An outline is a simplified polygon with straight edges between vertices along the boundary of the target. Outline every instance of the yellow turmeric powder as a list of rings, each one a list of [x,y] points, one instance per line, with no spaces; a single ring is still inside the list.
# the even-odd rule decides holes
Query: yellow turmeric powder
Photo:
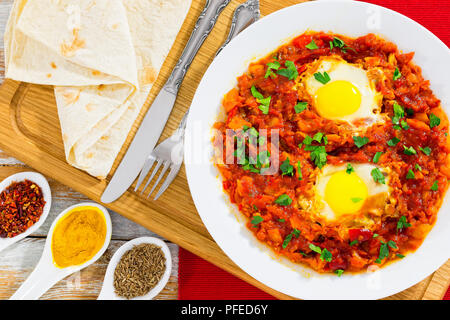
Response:
[[[92,258],[102,247],[105,241],[106,235],[106,224],[105,219],[102,213],[98,208],[89,206],[75,208],[60,219],[57,223],[53,233],[51,246],[54,263],[60,268],[83,264]]]

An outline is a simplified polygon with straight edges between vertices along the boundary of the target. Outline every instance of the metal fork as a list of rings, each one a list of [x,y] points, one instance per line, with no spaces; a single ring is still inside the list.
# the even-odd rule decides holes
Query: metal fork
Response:
[[[156,161],[155,167],[141,192],[143,194],[157,173],[161,166],[164,166],[152,188],[148,194],[147,199],[151,195],[168,169],[170,168],[170,172],[153,200],[157,200],[168,187],[177,175],[181,167],[183,161],[184,145],[184,136],[187,119],[189,111],[187,111],[175,133],[156,147],[146,161],[141,171],[134,191],[137,191]],[[230,31],[228,36],[221,48],[217,51],[216,56],[220,53],[223,48],[239,33],[251,24],[259,19],[260,15],[259,6],[259,0],[250,0],[238,6],[234,13]]]

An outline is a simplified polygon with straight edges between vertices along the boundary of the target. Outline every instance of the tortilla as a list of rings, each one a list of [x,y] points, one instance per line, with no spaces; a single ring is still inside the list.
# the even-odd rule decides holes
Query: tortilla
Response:
[[[105,178],[109,172],[156,79],[188,11],[191,1],[185,0],[16,0],[7,25],[5,36],[6,77],[15,80],[54,86],[56,100],[67,162],[99,178]]]

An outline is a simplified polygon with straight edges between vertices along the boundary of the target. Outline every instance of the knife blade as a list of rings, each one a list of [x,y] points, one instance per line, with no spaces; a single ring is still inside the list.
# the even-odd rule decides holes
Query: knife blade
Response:
[[[112,202],[119,198],[132,184],[138,175],[147,158],[154,148],[163,130],[175,103],[178,91],[186,73],[200,47],[213,28],[220,14],[231,0],[207,0],[204,9],[198,19],[188,42],[177,64],[168,80],[157,96],[144,118],[130,146],[101,197],[101,202],[106,203]]]

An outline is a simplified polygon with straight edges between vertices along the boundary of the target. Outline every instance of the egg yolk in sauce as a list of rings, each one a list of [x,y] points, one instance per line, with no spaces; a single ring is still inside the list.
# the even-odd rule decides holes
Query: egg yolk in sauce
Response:
[[[362,102],[361,94],[358,88],[349,81],[341,80],[337,80],[320,87],[317,91],[315,97],[318,111],[323,117],[331,119],[346,116],[352,114],[358,110]]]
[[[368,196],[368,189],[365,183],[357,174],[353,172],[349,174],[345,171],[340,171],[333,174],[326,185],[325,192],[325,200],[337,216],[338,215],[357,213],[362,207]]]

